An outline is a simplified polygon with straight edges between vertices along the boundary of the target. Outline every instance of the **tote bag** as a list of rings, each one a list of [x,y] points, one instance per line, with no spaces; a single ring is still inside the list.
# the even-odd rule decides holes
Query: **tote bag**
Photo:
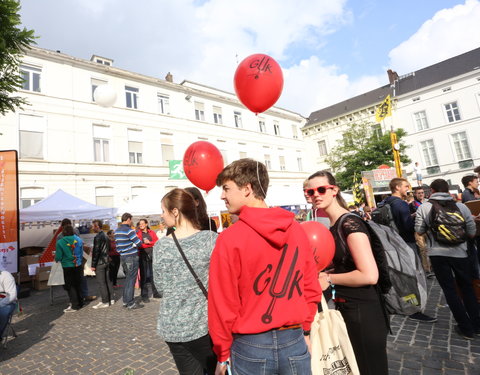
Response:
[[[50,286],[64,285],[65,284],[64,279],[63,269],[61,263],[59,262],[55,262],[51,267],[51,269],[47,285]]]
[[[346,326],[340,311],[329,309],[323,294],[321,302],[323,311],[317,313],[311,326],[310,338],[311,344],[311,366],[313,375],[360,375],[352,346],[350,342]]]

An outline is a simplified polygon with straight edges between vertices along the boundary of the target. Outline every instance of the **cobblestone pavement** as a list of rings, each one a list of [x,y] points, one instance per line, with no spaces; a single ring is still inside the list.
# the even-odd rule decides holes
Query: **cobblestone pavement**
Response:
[[[117,290],[116,304],[110,308],[96,310],[91,308],[97,301],[74,313],[62,313],[68,302],[66,294],[61,287],[54,287],[54,304],[50,305],[50,291],[32,291],[31,296],[20,300],[24,314],[14,318],[13,325],[19,337],[9,340],[7,349],[0,349],[0,374],[33,375],[68,374],[173,375],[178,373],[166,345],[156,334],[156,321],[160,300],[152,300],[141,309],[129,311],[122,307],[121,290]],[[471,342],[453,333],[454,322],[437,282],[429,281],[430,294],[426,314],[438,315],[439,321],[433,324],[412,322],[405,317],[397,316],[392,318],[393,335],[389,336],[388,351],[390,374],[449,375],[480,375],[480,336]],[[89,277],[90,292],[97,291],[95,281]]]

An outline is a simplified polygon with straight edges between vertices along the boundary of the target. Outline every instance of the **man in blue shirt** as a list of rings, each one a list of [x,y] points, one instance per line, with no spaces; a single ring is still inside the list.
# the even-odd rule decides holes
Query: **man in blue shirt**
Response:
[[[132,228],[132,215],[129,213],[124,213],[121,218],[122,223],[115,231],[115,239],[118,253],[120,254],[122,264],[127,272],[126,275],[125,287],[123,293],[123,305],[131,310],[143,307],[143,305],[137,304],[134,299],[134,288],[139,266],[138,249],[142,244],[136,233]]]

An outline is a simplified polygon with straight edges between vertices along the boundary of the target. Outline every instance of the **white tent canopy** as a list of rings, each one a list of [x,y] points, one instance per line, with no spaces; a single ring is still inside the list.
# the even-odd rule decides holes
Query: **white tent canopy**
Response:
[[[67,218],[74,220],[109,219],[115,217],[117,209],[98,206],[82,200],[59,189],[57,191],[41,201],[29,207],[20,210],[20,222],[25,223],[34,222],[57,221]]]
[[[136,217],[143,216],[151,216],[155,215],[158,216],[162,213],[161,204],[162,195],[151,191],[146,191],[141,194],[118,208],[118,214],[121,215],[126,212],[130,213],[131,215]]]

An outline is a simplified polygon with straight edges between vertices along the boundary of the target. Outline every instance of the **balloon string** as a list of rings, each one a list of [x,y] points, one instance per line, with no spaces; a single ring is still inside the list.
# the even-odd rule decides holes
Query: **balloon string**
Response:
[[[257,179],[259,183],[260,188],[262,191],[264,195],[264,199],[266,198],[266,194],[263,188],[260,180],[259,171],[259,162],[257,161],[256,169],[257,175]]]

